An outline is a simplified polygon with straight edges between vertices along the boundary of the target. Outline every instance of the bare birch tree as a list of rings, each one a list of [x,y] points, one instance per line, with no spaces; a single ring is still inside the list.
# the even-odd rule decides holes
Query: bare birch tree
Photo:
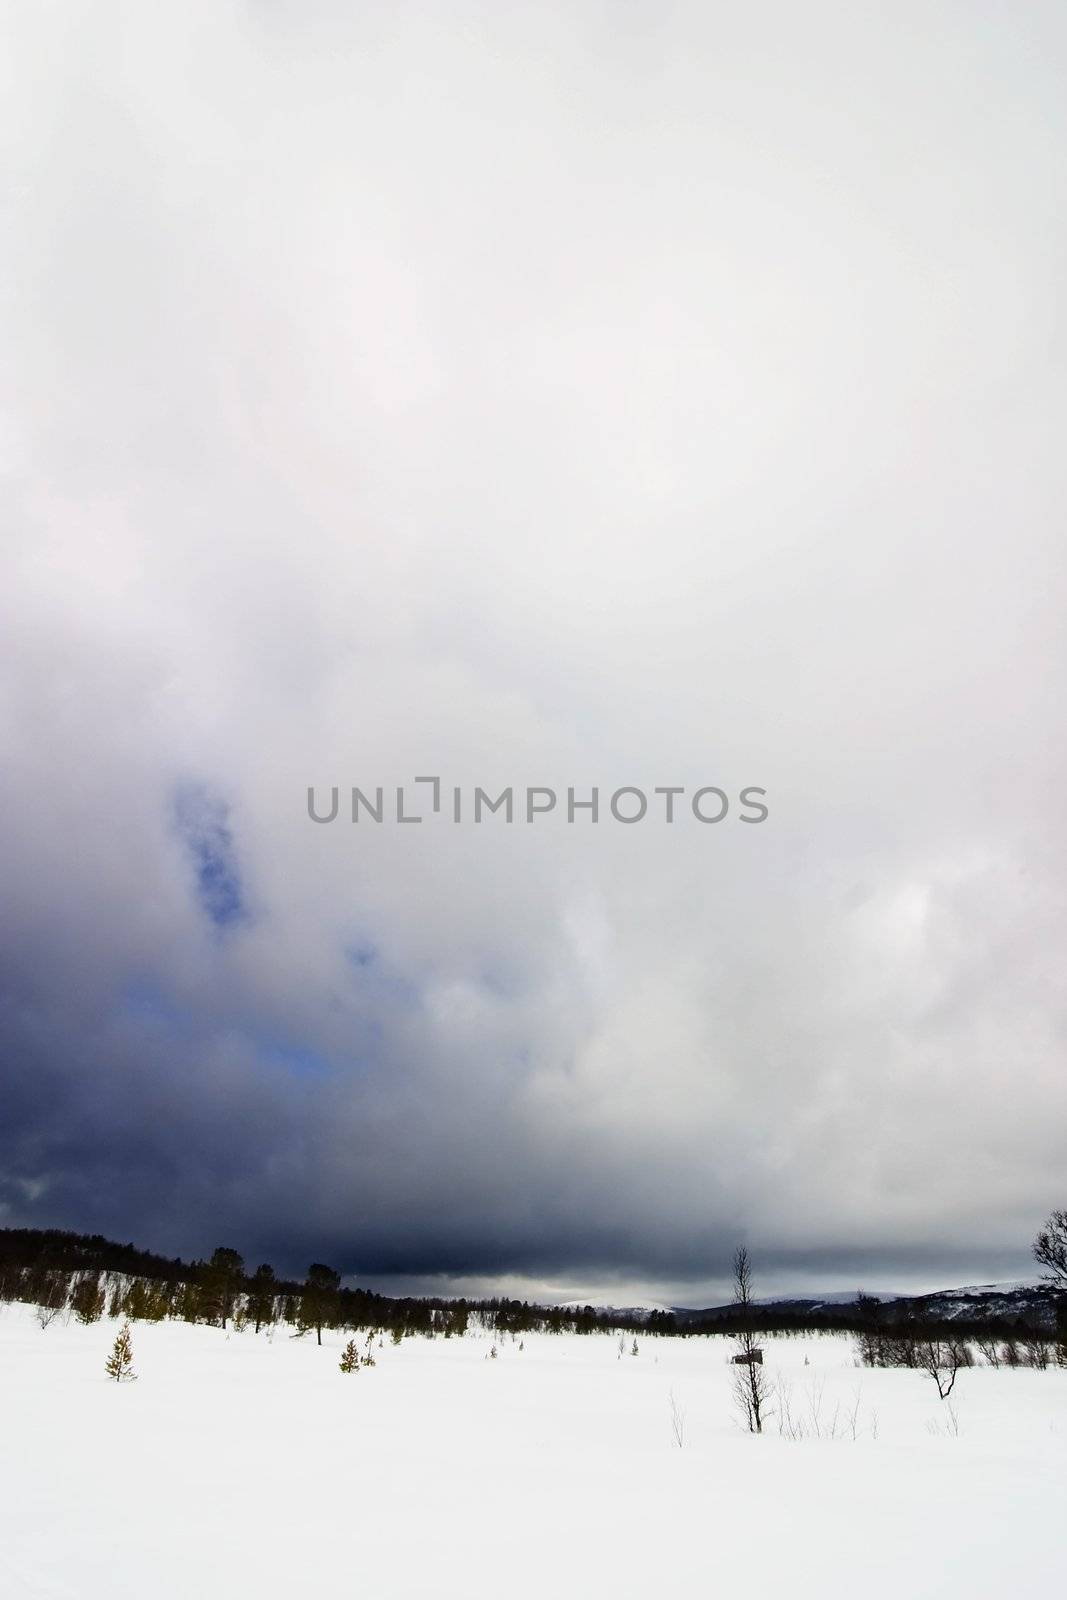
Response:
[[[733,1390],[736,1404],[750,1432],[761,1434],[768,1409],[769,1389],[762,1363],[762,1352],[758,1347],[753,1322],[753,1296],[751,1263],[746,1247],[739,1247],[734,1256],[735,1342],[736,1352],[733,1358]]]
[[[965,1343],[957,1340],[941,1340],[932,1339],[922,1341],[919,1346],[919,1361],[923,1370],[935,1380],[940,1399],[947,1400],[951,1394],[960,1369],[971,1364],[970,1352]]]

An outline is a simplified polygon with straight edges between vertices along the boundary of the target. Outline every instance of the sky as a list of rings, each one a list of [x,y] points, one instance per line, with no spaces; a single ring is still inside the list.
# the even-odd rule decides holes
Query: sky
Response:
[[[168,0],[156,5],[7,0],[6,16],[0,681],[0,1225],[73,1227],[192,1257],[224,1243],[293,1273],[320,1259],[375,1287],[701,1304],[723,1293],[734,1246],[748,1244],[761,1290],[922,1287],[1028,1276],[1034,1231],[1067,1197],[1063,462],[1067,16],[1054,4],[496,3]],[[516,815],[470,816],[475,787],[516,794]],[[616,822],[607,802],[623,786],[650,797],[641,822]],[[386,796],[382,823],[349,820],[351,787]],[[722,822],[699,822],[689,800],[703,786],[728,796]],[[529,787],[555,789],[557,809],[525,820]],[[766,820],[742,821],[743,788],[765,790]],[[338,820],[312,822],[306,792],[324,808],[338,785]],[[655,788],[685,790],[670,825]],[[566,816],[567,788],[602,807]],[[396,821],[395,788],[423,822]]]

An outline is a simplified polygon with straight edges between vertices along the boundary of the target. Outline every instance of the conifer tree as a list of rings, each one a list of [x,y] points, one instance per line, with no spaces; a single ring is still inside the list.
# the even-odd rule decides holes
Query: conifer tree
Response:
[[[84,1324],[94,1323],[102,1316],[105,1304],[105,1293],[95,1273],[89,1273],[78,1280],[71,1297],[71,1306],[79,1321]]]
[[[144,1282],[136,1278],[131,1285],[125,1297],[123,1307],[123,1314],[129,1320],[143,1320],[147,1317],[148,1295]]]
[[[446,1314],[447,1319],[446,1332],[459,1336],[465,1334],[468,1328],[469,1314],[467,1305],[462,1303],[452,1307]]]
[[[170,1297],[167,1287],[161,1284],[146,1285],[144,1316],[147,1320],[159,1322],[167,1316],[170,1309]]]
[[[300,1320],[305,1329],[314,1327],[320,1347],[322,1327],[335,1321],[340,1281],[340,1275],[334,1269],[320,1263],[314,1263],[309,1268],[304,1292],[301,1303]]]
[[[339,1366],[342,1373],[350,1373],[358,1369],[360,1365],[360,1359],[355,1340],[351,1339],[345,1347]]]
[[[247,1315],[254,1321],[254,1329],[257,1334],[263,1324],[271,1324],[274,1320],[274,1308],[277,1285],[274,1270],[268,1263],[259,1265],[249,1282]]]
[[[132,1367],[133,1355],[129,1324],[125,1322],[113,1344],[112,1351],[105,1364],[107,1376],[117,1382],[132,1381],[135,1377]]]
[[[194,1283],[189,1282],[182,1284],[174,1303],[174,1315],[190,1323],[195,1323],[200,1320],[201,1312],[201,1292],[199,1286]]]
[[[203,1272],[201,1283],[201,1313],[211,1321],[218,1322],[224,1330],[232,1311],[234,1299],[240,1288],[244,1270],[243,1259],[237,1251],[226,1247],[217,1247]]]

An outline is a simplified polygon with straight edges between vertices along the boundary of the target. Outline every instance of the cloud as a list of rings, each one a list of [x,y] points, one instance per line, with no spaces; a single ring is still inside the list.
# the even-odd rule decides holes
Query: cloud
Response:
[[[891,23],[836,8],[602,7],[347,6],[98,6],[20,17],[12,118],[6,579],[1,597],[4,850],[0,1003],[0,1198],[10,1218],[108,1230],[166,1250],[205,1251],[224,1238],[294,1269],[317,1257],[366,1275],[690,1285],[714,1281],[738,1237],[781,1274],[840,1275],[1025,1270],[1027,1240],[1064,1191],[1062,746],[1055,736],[1063,674],[1059,364],[1064,114],[1053,75],[1063,18],[1040,6],[1012,19],[938,4]],[[766,787],[766,825],[527,823],[312,824],[306,789],[396,787],[431,772],[462,788]]]

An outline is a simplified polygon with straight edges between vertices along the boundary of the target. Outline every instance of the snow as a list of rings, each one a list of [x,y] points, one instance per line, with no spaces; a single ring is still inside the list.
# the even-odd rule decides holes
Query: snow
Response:
[[[176,1323],[132,1325],[136,1383],[108,1383],[102,1370],[118,1325],[55,1321],[43,1331],[29,1306],[0,1306],[0,1593],[8,1600],[244,1600],[322,1592],[365,1600],[463,1596],[487,1587],[518,1597],[587,1593],[644,1597],[665,1585],[700,1583],[702,1593],[745,1584],[752,1595],[829,1596],[856,1588],[869,1597],[941,1600],[1063,1591],[1067,1556],[1060,1518],[1067,1467],[1067,1370],[963,1370],[956,1386],[958,1436],[930,1378],[915,1372],[858,1370],[846,1338],[765,1340],[767,1373],[788,1388],[794,1417],[819,1415],[823,1438],[784,1439],[774,1418],[762,1439],[743,1434],[732,1417],[727,1340],[638,1337],[639,1355],[619,1354],[617,1338],[534,1335],[496,1341],[479,1330],[462,1339],[412,1339],[375,1350],[377,1366],[345,1377],[337,1369],[346,1334],[294,1339],[283,1329],[259,1337]],[[670,1395],[686,1418],[683,1449],[673,1443]]]

